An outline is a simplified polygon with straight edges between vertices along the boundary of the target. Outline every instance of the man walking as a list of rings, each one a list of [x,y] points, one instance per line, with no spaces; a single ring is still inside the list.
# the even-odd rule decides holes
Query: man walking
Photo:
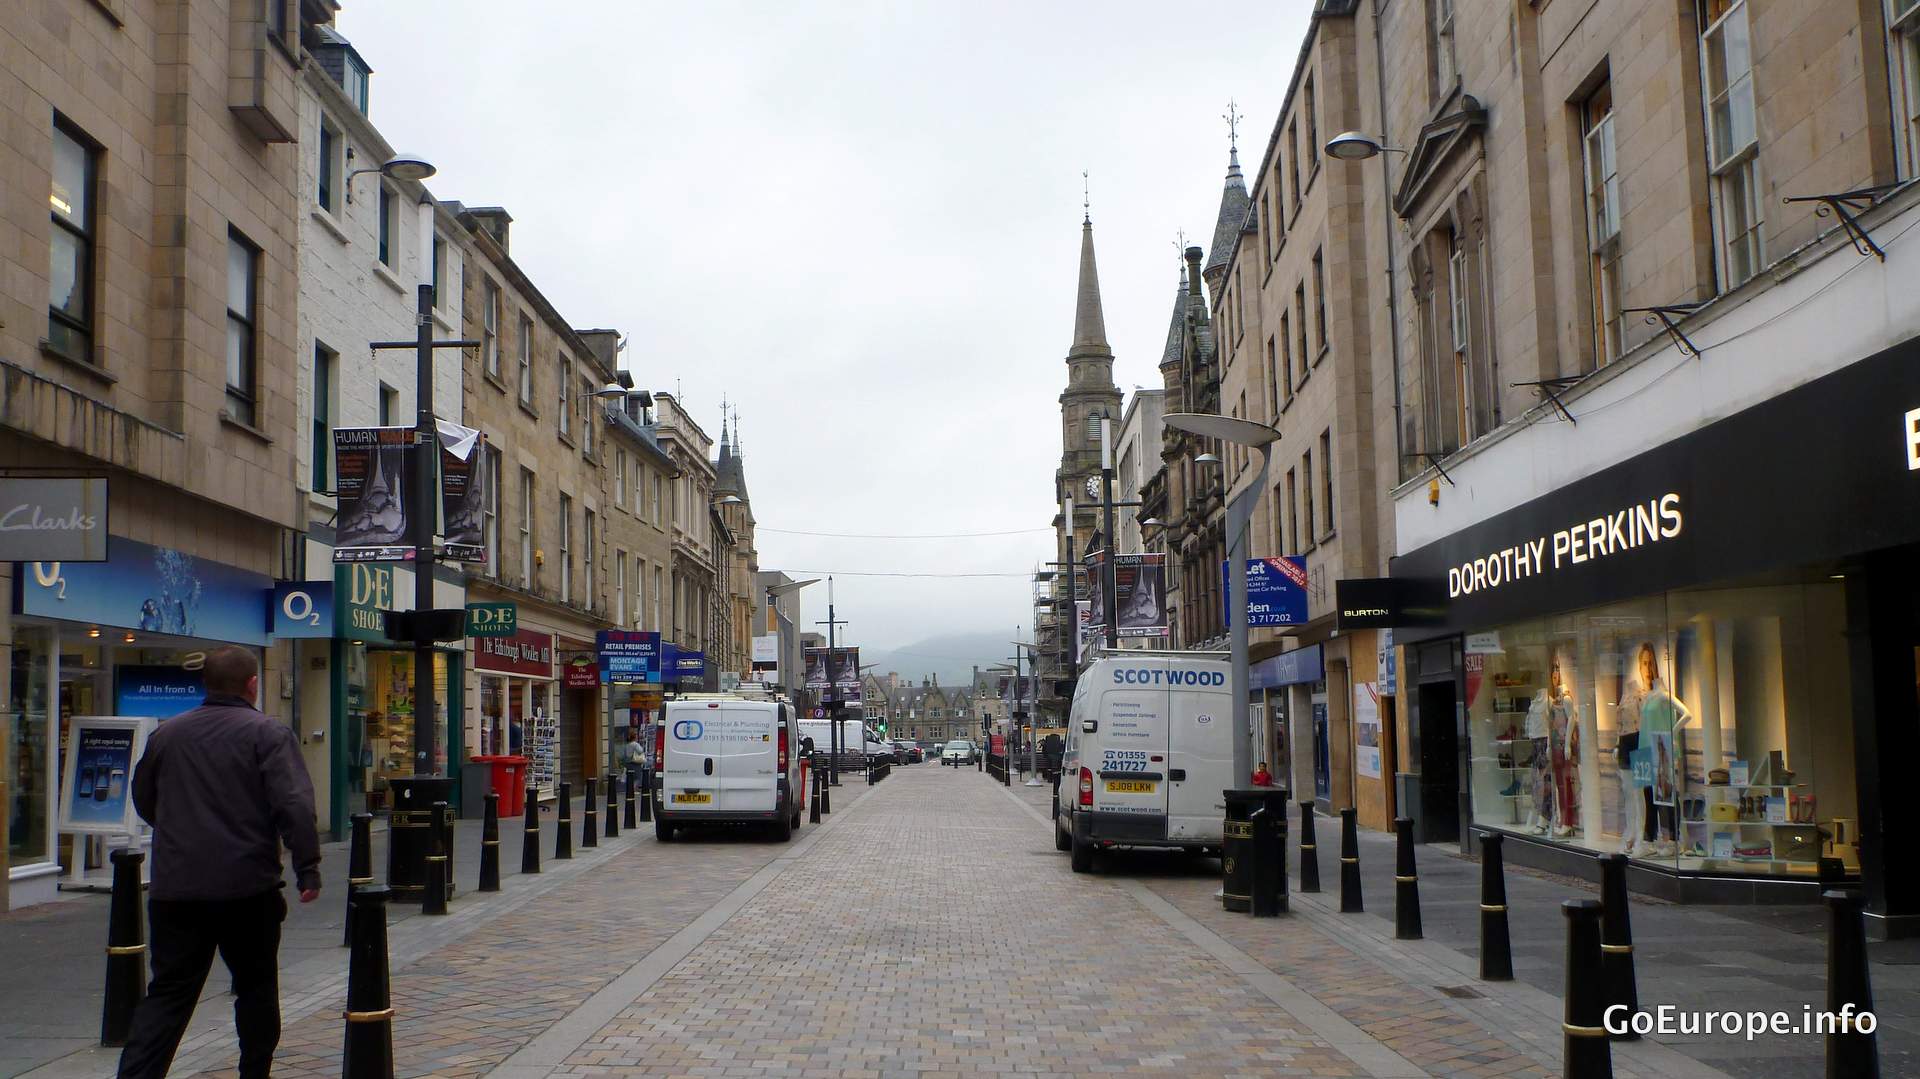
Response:
[[[163,722],[151,736],[133,777],[135,809],[154,829],[149,911],[152,982],[137,1010],[119,1068],[121,1079],[162,1079],[167,1072],[218,950],[231,975],[242,1079],[268,1077],[280,1034],[276,959],[286,907],[281,891],[280,841],[291,851],[301,902],[312,902],[320,891],[320,859],[312,786],[291,730],[253,708],[260,681],[255,656],[245,649],[226,645],[208,653],[203,670],[207,696],[202,706]]]

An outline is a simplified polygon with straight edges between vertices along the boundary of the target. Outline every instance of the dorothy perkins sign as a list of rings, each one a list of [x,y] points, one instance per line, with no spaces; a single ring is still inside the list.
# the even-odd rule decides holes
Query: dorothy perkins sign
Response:
[[[1684,528],[1680,494],[1667,493],[1588,520],[1575,522],[1540,536],[1528,538],[1447,569],[1448,597],[1452,599],[1495,588],[1515,580],[1549,574],[1568,566],[1597,561],[1653,543],[1678,537]]]
[[[108,513],[108,479],[103,478],[0,478],[0,561],[53,562],[104,562],[107,558]]]

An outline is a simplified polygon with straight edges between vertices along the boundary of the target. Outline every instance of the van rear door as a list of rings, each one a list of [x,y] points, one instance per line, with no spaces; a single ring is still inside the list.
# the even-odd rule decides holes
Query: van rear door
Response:
[[[712,754],[708,736],[707,709],[694,702],[673,702],[668,704],[664,720],[663,754],[659,766],[661,781],[661,803],[664,808],[676,812],[701,812],[717,809],[717,780],[719,763]]]
[[[706,742],[708,751],[715,759],[717,778],[715,809],[724,812],[772,813],[777,804],[777,723],[775,706],[751,702],[708,702]]]
[[[1091,742],[1099,746],[1098,759],[1082,759],[1081,766],[1093,770],[1094,786],[1093,808],[1096,812],[1161,817],[1167,813],[1167,775],[1169,696],[1164,679],[1165,659],[1144,656],[1138,661],[1120,660],[1101,672],[1109,682],[1095,691],[1102,700],[1097,712],[1100,727]]]
[[[1223,789],[1235,786],[1232,764],[1232,695],[1224,688],[1231,684],[1230,668],[1224,663],[1185,663],[1180,666],[1199,672],[1191,686],[1184,677],[1170,691],[1170,715],[1168,835],[1169,839],[1211,843],[1221,842],[1224,814]],[[1197,684],[1212,681],[1215,674],[1221,676],[1218,687]]]

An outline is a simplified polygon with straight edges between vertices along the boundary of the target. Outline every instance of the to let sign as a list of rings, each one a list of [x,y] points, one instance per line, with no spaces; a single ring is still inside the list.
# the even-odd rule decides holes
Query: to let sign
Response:
[[[466,605],[466,635],[470,637],[511,637],[518,631],[516,604],[509,602],[499,603],[470,603]]]
[[[40,478],[0,479],[0,562],[107,562],[108,510],[108,479],[102,478]]]

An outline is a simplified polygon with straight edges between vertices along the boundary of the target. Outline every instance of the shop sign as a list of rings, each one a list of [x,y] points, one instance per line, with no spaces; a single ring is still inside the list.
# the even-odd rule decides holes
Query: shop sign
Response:
[[[703,651],[683,650],[672,644],[664,644],[663,649],[663,668],[667,672],[664,680],[673,682],[704,681],[705,675],[705,657]]]
[[[206,696],[201,670],[179,666],[122,665],[115,668],[115,710],[117,715],[166,719],[201,706]]]
[[[108,479],[104,477],[78,478],[0,478],[0,562],[19,561],[104,562],[108,556]]]
[[[137,717],[72,716],[69,720],[59,811],[59,827],[62,832],[133,835],[136,827],[131,789],[134,768],[143,753],[151,720]]]
[[[597,665],[591,657],[584,655],[576,655],[561,667],[563,688],[594,688],[600,684],[600,673]]]
[[[1250,627],[1298,626],[1307,622],[1307,572],[1305,558],[1287,557],[1247,559],[1246,624]],[[1223,615],[1231,592],[1229,573],[1231,562],[1227,560],[1221,563]]]
[[[334,614],[334,583],[330,581],[281,581],[275,583],[271,597],[271,633],[277,639],[330,639],[335,635]]]
[[[389,640],[385,632],[385,612],[394,609],[397,594],[395,569],[391,566],[365,563],[336,566],[334,588],[336,603],[335,637],[383,644]]]
[[[271,577],[167,548],[154,547],[118,536],[108,538],[108,561],[87,563],[57,561],[24,563],[16,579],[19,613],[141,631],[259,646],[266,644],[269,621],[266,609],[273,583]]]
[[[598,656],[598,679],[608,683],[658,683],[662,681],[663,648],[658,631],[601,630],[596,635],[596,648]]]
[[[650,711],[657,710],[663,707],[664,695],[660,690],[635,690],[628,693],[628,705],[629,710],[644,711]]]
[[[495,603],[466,603],[466,636],[473,637],[512,636],[517,630],[517,605],[511,602]]]
[[[757,635],[753,638],[751,659],[756,664],[773,664],[778,662],[779,638],[774,633],[765,635]]]
[[[1251,666],[1249,672],[1249,687],[1254,690],[1277,688],[1293,684],[1317,682],[1324,679],[1323,650],[1321,645],[1315,644],[1270,657]]]
[[[473,643],[475,669],[546,678],[553,678],[554,639],[552,634],[518,629],[511,637],[477,637]]]

